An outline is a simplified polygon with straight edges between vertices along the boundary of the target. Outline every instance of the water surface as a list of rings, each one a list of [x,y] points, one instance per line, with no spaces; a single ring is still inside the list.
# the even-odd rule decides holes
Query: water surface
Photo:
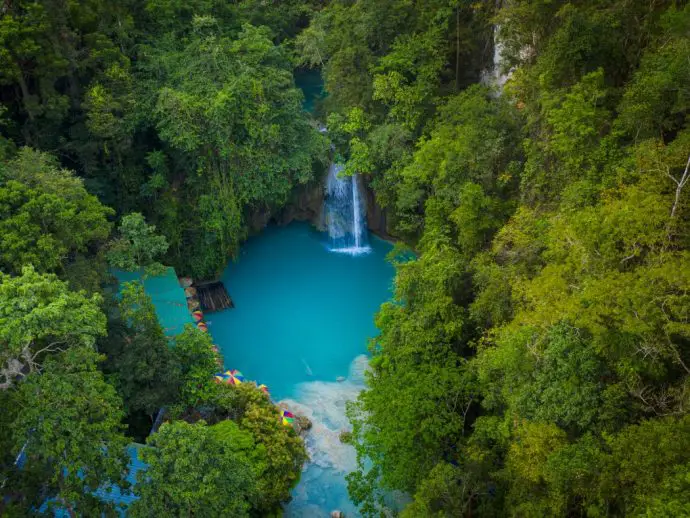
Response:
[[[307,69],[301,68],[295,70],[294,74],[296,86],[302,89],[304,96],[303,109],[310,113],[315,112],[316,104],[325,97],[324,82],[319,69]]]
[[[362,374],[366,364],[366,341],[376,334],[373,318],[381,303],[390,298],[394,269],[384,260],[392,245],[373,237],[370,238],[371,253],[354,256],[329,252],[327,235],[314,231],[308,224],[292,224],[286,227],[270,227],[243,246],[238,262],[229,264],[222,278],[235,304],[235,309],[209,315],[210,329],[224,356],[226,368],[241,370],[247,378],[268,385],[273,401],[289,400],[290,406],[311,417],[315,426],[305,439],[312,459],[293,494],[294,500],[286,509],[287,516],[327,516],[334,509],[345,511],[349,517],[356,515],[345,489],[344,474],[354,468],[354,450],[338,441],[338,434],[349,426],[344,414],[346,401],[354,399],[363,386]]]

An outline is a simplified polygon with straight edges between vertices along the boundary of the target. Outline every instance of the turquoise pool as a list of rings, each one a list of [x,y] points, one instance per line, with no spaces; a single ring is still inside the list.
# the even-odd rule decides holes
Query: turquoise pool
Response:
[[[366,365],[367,340],[376,334],[373,318],[381,303],[390,298],[394,269],[384,258],[391,248],[390,244],[372,237],[370,254],[355,256],[329,252],[326,235],[314,231],[308,224],[292,224],[286,227],[272,227],[245,243],[238,261],[230,264],[224,273],[223,280],[235,304],[235,309],[209,315],[210,329],[224,356],[226,368],[241,370],[247,378],[268,385],[274,401],[288,400],[289,405],[312,418],[315,427],[306,438],[311,460],[286,510],[287,516],[327,516],[333,509],[340,509],[350,516],[357,516],[347,496],[344,475],[354,468],[354,451],[339,442],[338,434],[349,426],[345,414],[345,402],[355,398],[363,385],[362,373]]]

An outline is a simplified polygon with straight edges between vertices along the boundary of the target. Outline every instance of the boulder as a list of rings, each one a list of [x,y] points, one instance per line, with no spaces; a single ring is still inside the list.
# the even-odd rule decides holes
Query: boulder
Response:
[[[322,182],[312,182],[306,185],[298,187],[294,190],[290,201],[280,213],[274,218],[279,225],[286,225],[294,221],[304,221],[309,222],[318,228],[322,230],[322,212],[324,200],[324,188]]]
[[[280,225],[287,225],[294,221],[302,221],[309,222],[323,231],[322,212],[324,193],[323,183],[319,180],[295,188],[288,203],[282,208],[261,207],[247,214],[247,224],[249,228],[250,234],[256,234],[260,232],[272,221]]]
[[[298,433],[305,432],[312,428],[312,423],[307,417],[300,415],[296,415],[295,422]]]
[[[268,224],[271,219],[272,215],[271,210],[267,208],[259,208],[250,213],[247,218],[247,222],[249,229],[250,234],[256,234],[262,231]]]
[[[193,283],[193,279],[189,277],[180,277],[179,280],[180,285],[184,288],[190,288]]]
[[[333,510],[330,514],[330,518],[345,518],[345,515],[342,511],[338,510]]]

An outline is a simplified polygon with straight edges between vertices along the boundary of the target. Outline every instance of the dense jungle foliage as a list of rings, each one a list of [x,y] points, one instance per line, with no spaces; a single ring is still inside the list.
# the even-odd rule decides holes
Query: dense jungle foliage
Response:
[[[302,439],[289,427],[282,426],[279,411],[262,392],[249,386],[237,389],[212,382],[217,366],[210,336],[190,326],[172,339],[165,334],[141,282],[125,284],[114,298],[107,267],[145,271],[144,280],[167,264],[197,278],[211,278],[224,268],[248,232],[253,212],[275,210],[287,202],[294,187],[314,180],[327,160],[327,141],[302,109],[303,94],[294,85],[295,57],[286,42],[307,24],[313,6],[303,2],[283,2],[268,10],[258,1],[170,1],[132,2],[18,0],[0,4],[0,488],[0,515],[22,516],[58,510],[73,516],[114,515],[117,510],[94,493],[112,483],[141,497],[128,513],[134,516],[248,515],[266,516],[278,513],[298,480],[307,454]],[[165,422],[138,454],[149,467],[132,488],[127,482],[127,443],[145,440],[160,408],[167,409]]]
[[[298,479],[307,452],[298,436],[278,422],[276,409],[259,390],[212,384],[215,361],[209,337],[190,327],[169,342],[140,283],[128,285],[118,300],[108,290],[108,266],[154,272],[164,264],[197,278],[216,276],[252,229],[255,214],[271,214],[289,203],[295,188],[319,182],[332,144],[346,162],[346,174],[361,174],[387,218],[387,232],[417,257],[396,264],[395,298],[378,312],[366,389],[349,410],[360,469],[348,476],[351,497],[366,516],[384,515],[395,492],[408,496],[402,517],[513,516],[690,516],[690,186],[690,6],[683,0],[278,0],[7,1],[0,5],[0,479],[3,494],[0,513],[15,517],[37,512],[44,501],[81,516],[115,512],[92,492],[110,482],[125,485],[125,445],[150,427],[161,405],[171,416],[141,454],[151,469],[134,490],[142,498],[129,510],[133,516],[269,515],[277,511]],[[311,67],[323,73],[327,94],[310,117],[292,72]],[[328,126],[328,135],[319,132],[316,118]],[[20,451],[26,452],[21,470],[15,464]]]
[[[366,514],[377,515],[391,489],[404,491],[413,498],[402,516],[690,516],[689,390],[690,386],[690,277],[688,180],[690,160],[690,9],[683,1],[510,1],[498,2],[331,2],[296,39],[305,62],[322,66],[328,92],[329,121],[352,171],[366,174],[390,219],[390,231],[414,247],[419,259],[398,265],[395,301],[384,305],[376,318],[381,335],[372,342],[369,387],[350,410],[361,469],[349,477],[351,494]],[[493,46],[499,45],[500,70],[511,77],[501,92],[485,67]]]

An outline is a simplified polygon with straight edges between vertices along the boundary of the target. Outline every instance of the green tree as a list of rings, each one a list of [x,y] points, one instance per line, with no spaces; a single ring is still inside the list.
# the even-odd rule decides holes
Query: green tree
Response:
[[[437,21],[424,33],[400,35],[394,42],[389,52],[379,60],[375,75],[373,79],[374,99],[379,100],[390,106],[389,117],[399,122],[409,129],[414,130],[431,112],[438,90],[440,75],[446,65],[446,35],[448,28],[448,18],[443,18],[444,11],[439,11]]]
[[[481,488],[481,473],[475,473],[470,463],[464,463],[460,466],[456,466],[443,462],[434,466],[429,475],[420,485],[413,502],[400,513],[401,518],[413,518],[421,516],[443,518],[448,518],[466,515],[471,508],[473,501],[480,493],[485,492],[485,488]]]
[[[107,356],[103,366],[105,372],[111,374],[115,385],[123,399],[124,407],[128,414],[145,413],[153,420],[156,413],[160,407],[173,403],[177,399],[179,388],[179,370],[168,341],[161,327],[150,298],[145,293],[142,285],[138,283],[126,283],[120,288],[119,313],[118,318],[109,320],[108,335],[101,349]]]
[[[629,426],[613,437],[609,437],[607,442],[610,449],[610,456],[606,458],[600,484],[609,491],[608,499],[617,503],[623,515],[641,511],[650,503],[656,501],[655,505],[659,506],[659,498],[668,495],[668,485],[674,479],[680,481],[678,474],[682,473],[688,462],[688,430],[690,426],[690,418],[686,415],[675,417],[669,416],[655,419],[645,420],[635,425]],[[671,499],[668,504],[673,505]]]
[[[146,274],[154,275],[160,272],[165,268],[157,259],[168,250],[168,244],[165,237],[157,234],[155,226],[147,224],[142,214],[138,213],[132,213],[123,217],[118,229],[119,237],[111,244],[108,256],[109,261],[112,266],[128,271],[135,271],[143,268]]]
[[[50,0],[39,2],[21,0],[9,5],[0,18],[0,39],[3,51],[0,61],[0,84],[7,85],[5,89],[15,108],[20,144],[72,152],[76,146],[81,154],[88,145],[83,135],[79,117],[83,90],[92,78],[99,76],[114,63],[127,61],[123,54],[131,25],[130,13],[120,5],[114,6],[102,1],[80,2],[66,6],[59,1]]]
[[[149,448],[140,450],[142,460],[148,464],[147,470],[141,473],[134,490],[140,498],[131,506],[130,511],[133,517],[149,517],[167,515],[181,516],[218,515],[249,516],[249,498],[253,490],[252,469],[245,456],[224,440],[219,440],[210,428],[202,421],[195,424],[176,422],[162,425],[159,431],[148,439]]]
[[[503,397],[519,415],[538,421],[555,423],[564,429],[573,431],[589,429],[598,418],[611,417],[602,414],[604,385],[599,381],[607,375],[602,361],[590,344],[583,337],[581,331],[563,324],[558,324],[549,330],[548,334],[542,338],[533,329],[525,328],[519,332],[512,329],[506,332],[500,347],[483,355],[480,373],[487,383],[487,391],[501,390]],[[501,372],[491,372],[496,365],[501,365]]]
[[[214,408],[215,419],[220,419],[220,423],[211,427],[219,434],[250,434],[254,445],[253,450],[252,464],[257,471],[256,492],[252,501],[252,510],[261,515],[266,515],[276,512],[283,503],[289,500],[291,491],[299,481],[303,464],[308,458],[304,443],[291,426],[283,426],[280,411],[266,395],[252,384],[246,383],[236,387],[223,384],[214,385],[216,390],[211,402]],[[239,426],[239,432],[225,420],[229,417]],[[246,439],[242,439],[242,444],[247,444]]]
[[[125,217],[140,244],[122,237],[113,247],[118,262],[131,270],[155,264],[162,255],[182,273],[206,278],[217,274],[251,229],[258,228],[291,198],[294,187],[316,180],[331,141],[348,174],[359,173],[385,215],[387,229],[415,251],[415,257],[396,261],[395,300],[381,308],[366,389],[350,409],[360,466],[350,477],[350,493],[365,514],[381,515],[389,489],[404,489],[412,498],[406,516],[673,516],[687,514],[688,419],[690,376],[690,207],[687,190],[690,5],[672,0],[550,0],[482,2],[471,0],[288,1],[149,0],[143,4],[14,0],[3,7],[0,17],[0,262],[1,278],[0,345],[6,384],[0,395],[2,471],[11,488],[20,477],[21,512],[43,501],[46,462],[15,472],[13,424],[24,410],[16,396],[65,354],[90,346],[103,329],[97,298],[71,292],[55,278],[20,272],[30,263],[40,272],[53,272],[94,293],[102,284],[100,244],[108,237],[110,213],[83,186],[122,213],[142,213],[167,239],[163,242],[140,216]],[[194,429],[215,451],[228,451],[255,482],[235,494],[236,514],[268,515],[289,497],[305,458],[304,446],[263,393],[252,387],[213,384],[214,357],[209,338],[189,327],[168,350],[147,300],[137,290],[119,325],[111,321],[106,370],[118,373],[128,409],[150,407],[167,398],[160,378],[170,366],[182,391],[171,409],[191,421],[205,414],[213,426]],[[328,94],[321,107],[329,136],[319,135],[303,111],[292,73],[297,64],[321,69]],[[193,461],[177,463],[171,446],[165,462],[175,468],[176,502],[183,515],[199,502],[215,499],[195,477],[184,478]],[[477,85],[497,68],[511,75],[501,89]],[[165,494],[148,493],[159,514],[176,514]],[[22,145],[49,151],[86,180],[61,171],[56,160]]]
[[[666,418],[683,419],[687,409],[688,357],[685,309],[688,212],[684,189],[687,177],[686,62],[688,8],[670,3],[589,2],[510,2],[497,6],[493,46],[503,71],[516,67],[501,94],[475,85],[458,93],[464,72],[448,57],[454,43],[489,37],[484,17],[492,9],[464,2],[350,4],[335,2],[316,15],[297,43],[305,64],[323,64],[327,87],[331,87],[329,130],[338,150],[349,159],[348,171],[368,173],[378,202],[386,206],[394,231],[416,249],[417,259],[397,265],[395,301],[379,312],[367,388],[350,411],[361,468],[350,476],[350,493],[365,514],[379,514],[386,490],[403,489],[414,496],[408,515],[624,515],[658,510],[681,509],[678,498],[669,498],[669,487],[684,491],[685,456],[670,446],[656,449],[649,456],[662,459],[651,483],[613,482],[625,469],[624,452],[634,456],[635,446],[624,440],[614,455],[614,442],[648,421],[661,442]]]
[[[687,113],[688,105],[690,101],[690,90],[687,85],[690,80],[690,64],[682,58],[690,51],[687,34],[690,23],[690,8],[686,5],[683,9],[673,8],[664,13],[662,22],[665,29],[645,53],[639,68],[635,73],[632,84],[625,92],[619,108],[620,116],[617,122],[628,134],[638,138],[655,137],[660,132],[671,134],[683,125],[683,113]]]
[[[299,481],[303,465],[308,458],[304,443],[292,428],[284,426],[281,421],[279,409],[259,390],[249,387],[250,392],[249,401],[243,414],[239,421],[240,428],[251,433],[257,446],[266,450],[266,466],[261,476],[257,481],[257,497],[254,503],[254,507],[261,515],[273,512],[283,503],[289,500],[291,491]]]
[[[114,213],[85,190],[83,182],[70,171],[60,168],[56,160],[48,154],[23,147],[14,159],[0,166],[0,268],[9,273],[20,273],[22,266],[31,264],[39,271],[62,272],[76,254],[84,254],[107,239],[111,226],[107,218]]]
[[[65,283],[52,274],[39,274],[32,267],[26,266],[21,276],[15,277],[0,273],[0,341],[1,389],[8,389],[27,374],[41,371],[44,360],[52,354],[76,346],[93,347],[98,337],[106,333],[106,319],[100,308],[102,297],[96,294],[88,298],[84,292],[71,292]]]
[[[96,514],[112,508],[112,504],[101,501],[94,493],[98,488],[113,484],[126,484],[124,477],[127,465],[125,450],[126,441],[123,434],[121,401],[114,388],[105,381],[96,364],[104,358],[87,346],[77,346],[47,359],[41,373],[32,373],[18,387],[14,400],[20,409],[13,427],[16,452],[25,445],[27,478],[39,471],[43,495],[54,497],[53,505],[66,510],[70,515],[83,514]],[[42,501],[26,502],[26,510],[39,507]]]
[[[455,218],[460,225],[459,230],[465,234],[476,233],[478,237],[460,236],[468,245],[477,246],[472,241],[487,239],[509,208],[500,203],[501,198],[506,196],[516,187],[513,160],[519,157],[510,143],[517,143],[517,120],[514,110],[502,100],[493,100],[488,89],[475,86],[449,100],[439,113],[428,138],[422,139],[410,161],[401,169],[393,168],[385,173],[384,182],[392,187],[394,199],[390,203],[394,212],[398,232],[411,239],[418,239],[421,234],[425,204],[429,204],[428,214],[434,216],[432,225],[428,224],[433,218],[427,218],[427,234],[431,236],[451,231],[447,224],[452,212],[456,210]],[[480,219],[474,229],[473,221],[466,225],[463,220],[472,212],[479,212],[474,218]],[[468,181],[477,184],[484,193],[475,192],[476,188],[465,185]],[[465,195],[466,204],[458,199],[461,192]]]
[[[260,494],[257,487],[265,476],[270,463],[267,449],[263,444],[257,443],[251,432],[240,427],[235,421],[226,419],[210,427],[210,431],[215,440],[223,444],[225,449],[232,452],[240,458],[242,463],[246,464],[251,470],[252,490],[248,495],[252,509],[265,504],[264,496]]]
[[[261,445],[257,445],[251,433],[245,430],[241,429],[235,421],[227,419],[220,422],[210,427],[210,432],[215,439],[223,444],[225,448],[243,458],[243,462],[252,467],[254,479],[259,479],[262,475],[267,466],[266,453],[266,448]]]
[[[209,401],[214,393],[215,384],[214,375],[218,371],[217,356],[213,348],[212,339],[210,335],[199,330],[191,324],[187,324],[182,332],[175,337],[172,351],[173,357],[176,363],[180,386],[179,400],[181,404],[192,407]]]

